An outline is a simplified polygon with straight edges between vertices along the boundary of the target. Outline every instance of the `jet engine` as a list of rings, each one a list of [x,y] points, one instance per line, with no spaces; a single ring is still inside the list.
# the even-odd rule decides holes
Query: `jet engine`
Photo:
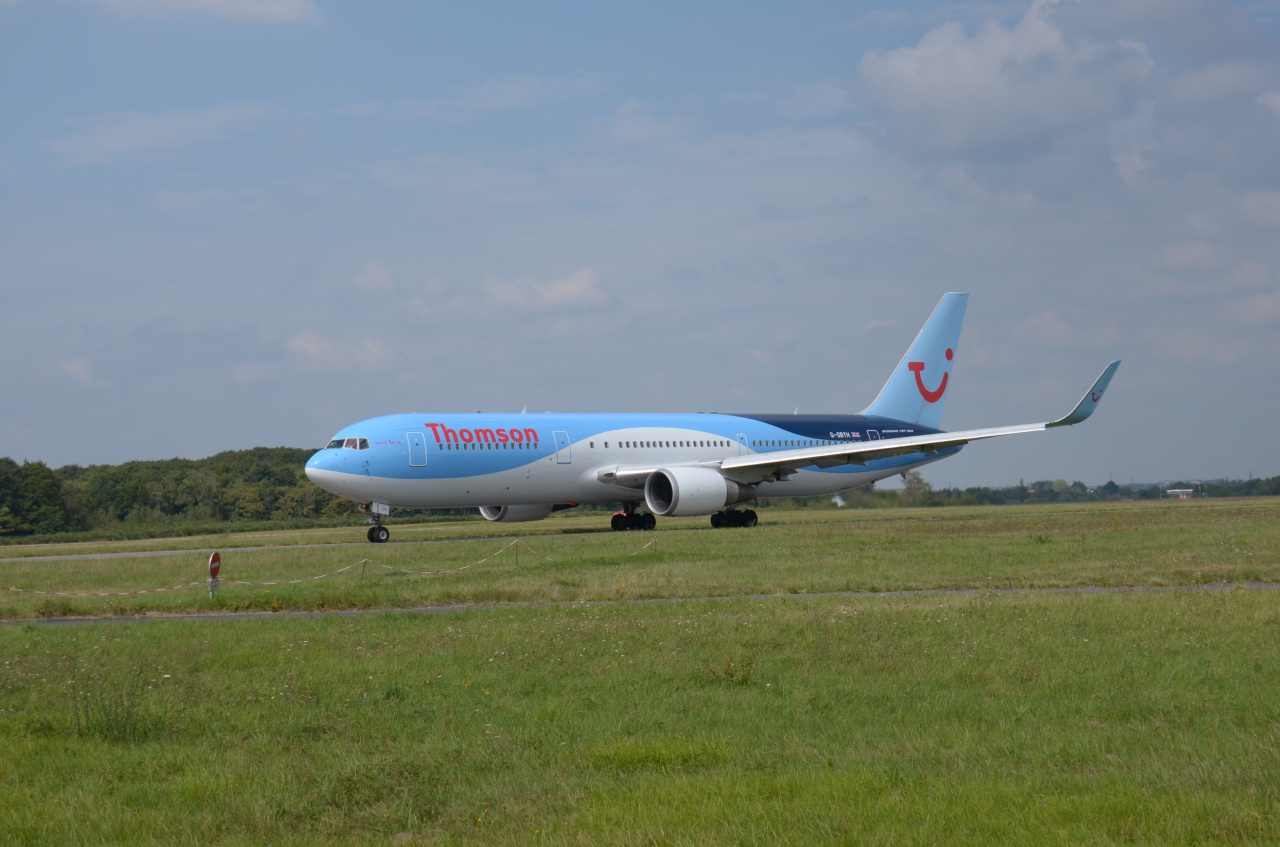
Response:
[[[751,499],[754,489],[724,478],[717,470],[700,467],[678,467],[669,469],[660,469],[650,474],[646,481],[644,490],[647,507],[656,515],[684,517],[712,514],[730,505]]]
[[[502,522],[524,522],[542,520],[549,516],[557,508],[549,503],[544,505],[523,505],[483,506],[479,508],[481,514],[487,521]]]

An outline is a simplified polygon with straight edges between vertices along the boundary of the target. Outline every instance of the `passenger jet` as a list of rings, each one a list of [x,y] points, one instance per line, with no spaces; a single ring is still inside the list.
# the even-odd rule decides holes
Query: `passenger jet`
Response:
[[[967,293],[946,293],[874,401],[859,414],[465,414],[415,413],[374,417],[343,429],[307,462],[306,475],[318,486],[360,504],[360,511],[370,516],[369,541],[386,542],[391,534],[381,521],[394,508],[478,508],[484,519],[501,522],[534,521],[579,504],[619,503],[622,509],[611,517],[613,530],[654,529],[657,516],[709,516],[713,528],[755,526],[758,514],[746,506],[758,498],[836,495],[950,456],[970,442],[1078,424],[1092,414],[1120,363],[1112,360],[1070,414],[1049,422],[952,432],[939,430],[968,297]]]

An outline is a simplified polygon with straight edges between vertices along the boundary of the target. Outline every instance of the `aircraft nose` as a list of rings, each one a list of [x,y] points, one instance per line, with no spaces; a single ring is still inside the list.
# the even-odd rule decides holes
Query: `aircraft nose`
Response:
[[[304,469],[307,477],[315,485],[333,494],[360,502],[369,501],[370,497],[367,488],[371,480],[366,466],[361,467],[358,461],[353,465],[353,451],[345,450],[322,450],[309,459]]]
[[[306,464],[304,470],[307,477],[312,483],[327,489],[325,482],[331,475],[333,470],[332,463],[322,450],[310,458]]]

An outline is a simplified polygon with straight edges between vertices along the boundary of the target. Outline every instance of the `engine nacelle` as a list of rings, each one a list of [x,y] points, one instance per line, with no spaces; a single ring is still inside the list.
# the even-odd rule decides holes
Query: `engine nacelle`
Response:
[[[547,504],[545,505],[483,506],[478,508],[481,514],[487,521],[502,522],[524,522],[541,520],[547,517],[555,510],[555,506]]]
[[[660,469],[650,474],[646,481],[644,490],[646,503],[651,512],[659,516],[693,516],[713,514],[730,505],[750,499],[754,492],[752,488],[727,479],[714,469],[699,467],[678,467],[669,469]]]

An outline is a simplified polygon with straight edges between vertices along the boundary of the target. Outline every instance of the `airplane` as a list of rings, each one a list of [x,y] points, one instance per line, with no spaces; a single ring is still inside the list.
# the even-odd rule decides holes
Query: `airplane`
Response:
[[[1078,424],[1091,416],[1121,362],[1112,360],[1070,414],[1048,422],[951,432],[939,429],[969,294],[946,292],[874,401],[859,414],[581,413],[393,414],[369,419],[344,428],[306,462],[305,475],[320,488],[357,503],[369,522],[368,541],[387,542],[391,534],[381,520],[394,508],[477,508],[486,520],[507,523],[534,521],[580,504],[621,503],[610,522],[613,530],[654,529],[657,517],[709,516],[713,528],[756,526],[759,516],[747,506],[760,497],[833,496],[956,454],[969,442]]]

